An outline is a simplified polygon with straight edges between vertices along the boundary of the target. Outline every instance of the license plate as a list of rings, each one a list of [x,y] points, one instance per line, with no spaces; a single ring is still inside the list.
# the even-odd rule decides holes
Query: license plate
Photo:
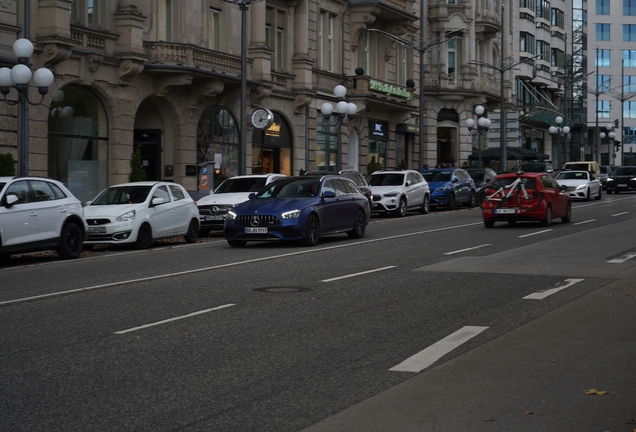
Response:
[[[224,220],[226,216],[222,215],[215,215],[213,216],[203,216],[203,220],[205,221],[209,221]]]
[[[627,187],[627,184],[619,184],[616,186],[621,187]]]
[[[496,214],[516,214],[517,210],[515,209],[495,209],[494,212]]]
[[[106,227],[102,226],[89,226],[88,228],[88,232],[91,233],[105,233],[106,231]]]
[[[268,228],[264,227],[246,227],[245,229],[245,233],[252,234],[263,234],[268,232]]]

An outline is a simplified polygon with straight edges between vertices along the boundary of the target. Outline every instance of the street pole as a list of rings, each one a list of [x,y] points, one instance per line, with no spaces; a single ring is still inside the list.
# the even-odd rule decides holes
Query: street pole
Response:
[[[505,104],[504,89],[504,77],[505,73],[504,62],[504,46],[505,26],[504,5],[502,2],[501,7],[501,40],[500,63],[500,138],[500,163],[501,161],[500,170],[506,172],[507,166],[506,124]]]
[[[18,116],[19,132],[19,164],[18,175],[23,176],[28,176],[29,137],[29,104],[26,97],[26,92],[20,92],[19,97],[19,112]],[[23,37],[26,39],[30,39],[30,0],[24,0],[24,24],[23,28],[24,32]]]
[[[247,19],[248,2],[240,2],[239,6],[241,13],[241,94],[240,117],[240,127],[241,133],[240,138],[239,161],[238,167],[239,175],[245,175],[246,173],[247,136],[247,115],[246,111],[247,89],[247,43],[246,39]]]

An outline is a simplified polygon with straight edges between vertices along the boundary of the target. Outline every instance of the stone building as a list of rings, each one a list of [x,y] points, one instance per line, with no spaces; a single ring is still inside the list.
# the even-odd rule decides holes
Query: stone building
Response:
[[[501,101],[499,72],[482,64],[498,65],[502,57],[519,59],[518,6],[505,10],[505,37],[501,39],[502,18],[496,2],[485,0],[321,0],[264,0],[241,7],[221,0],[1,0],[0,5],[0,66],[11,67],[16,61],[10,46],[17,38],[26,37],[34,42],[33,68],[46,67],[55,73],[55,81],[41,104],[28,110],[28,174],[48,176],[65,181],[82,200],[91,199],[101,188],[128,180],[132,152],[140,149],[147,180],[176,180],[194,193],[202,193],[198,166],[205,161],[216,161],[216,182],[227,176],[246,173],[277,172],[296,175],[301,169],[353,169],[365,173],[371,160],[388,169],[466,161],[475,148],[475,139],[464,125],[478,103],[485,106],[487,114],[498,110]],[[0,104],[0,152],[18,154],[18,107]],[[322,115],[321,106],[339,102],[333,91],[338,84],[346,87],[346,102],[355,104],[355,115]],[[518,111],[514,69],[504,73],[504,99],[506,110]],[[251,114],[256,108],[267,108],[273,115],[273,123],[265,130],[251,125]],[[241,131],[243,35],[245,39],[246,127]],[[500,145],[497,137],[488,139],[485,145]],[[30,96],[37,101],[38,91],[31,86]],[[447,38],[448,32],[462,32],[460,37]],[[541,150],[551,151],[549,140]],[[15,100],[15,89],[7,98]]]

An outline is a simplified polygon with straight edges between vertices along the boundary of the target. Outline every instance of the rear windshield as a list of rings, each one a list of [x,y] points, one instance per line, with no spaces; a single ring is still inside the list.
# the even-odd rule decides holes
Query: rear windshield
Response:
[[[565,169],[576,170],[582,170],[587,171],[591,169],[591,165],[586,163],[576,163],[572,164],[567,164],[565,165]]]
[[[504,178],[496,178],[493,184],[496,187],[508,187],[518,178],[514,177],[506,177]],[[536,182],[534,178],[521,178],[521,182],[523,183],[525,188],[530,189],[536,189]]]
[[[251,178],[233,178],[225,180],[214,192],[215,194],[230,193],[257,192],[264,187],[266,182],[266,178],[260,177],[253,177]]]
[[[543,164],[526,164],[520,166],[520,170],[524,172],[546,172],[547,170],[547,166]]]

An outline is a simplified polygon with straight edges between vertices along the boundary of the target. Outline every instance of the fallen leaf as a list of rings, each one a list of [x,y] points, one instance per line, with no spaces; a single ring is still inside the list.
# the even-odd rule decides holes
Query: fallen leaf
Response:
[[[625,423],[628,424],[636,424],[636,419],[635,417],[632,421]]]
[[[559,361],[556,359],[552,359],[551,361],[552,363],[556,363]]]
[[[612,294],[606,294],[607,297],[612,297]]]
[[[600,391],[596,389],[593,388],[585,392],[586,395],[604,395],[608,392],[604,391]]]
[[[493,418],[487,418],[485,419],[484,420],[484,421],[489,422],[493,422],[496,420]]]
[[[524,415],[529,415],[534,413],[531,411],[526,411],[525,410]]]

